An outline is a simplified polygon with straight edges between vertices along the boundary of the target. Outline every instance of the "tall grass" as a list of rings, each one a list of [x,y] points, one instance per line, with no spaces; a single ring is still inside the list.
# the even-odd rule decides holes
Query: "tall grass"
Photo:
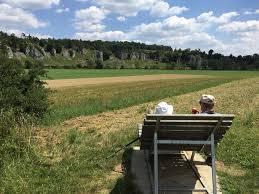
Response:
[[[88,124],[97,116],[92,116],[85,122],[81,121],[84,129],[67,124],[63,126],[50,126],[45,131],[33,127],[13,128],[13,133],[15,138],[11,138],[3,144],[4,158],[0,171],[0,193],[116,193],[130,194],[138,192],[131,181],[132,175],[120,168],[120,164],[125,167],[130,153],[124,152],[109,160],[104,159],[110,154],[121,146],[136,137],[136,124],[139,118],[143,119],[145,112],[141,112],[142,107],[152,105],[156,102],[152,102],[133,107],[126,108],[109,113],[109,123],[103,123],[107,114],[98,114],[98,122],[93,125]],[[258,193],[259,168],[258,164],[259,116],[258,110],[259,78],[243,80],[211,88],[211,86],[226,82],[226,80],[211,81],[191,80],[184,85],[170,85],[171,83],[164,82],[167,87],[180,87],[178,95],[168,95],[163,88],[161,83],[153,84],[154,92],[152,93],[152,88],[141,91],[136,91],[130,86],[123,92],[123,85],[106,88],[86,88],[76,95],[75,90],[65,91],[59,95],[53,94],[52,100],[56,103],[57,108],[61,105],[60,111],[69,106],[81,107],[85,97],[84,93],[96,91],[95,96],[100,95],[100,100],[105,96],[104,91],[111,97],[104,98],[108,101],[118,95],[127,99],[128,95],[134,99],[133,91],[138,94],[136,98],[150,93],[156,96],[156,91],[164,91],[167,97],[163,100],[173,104],[176,111],[180,113],[188,113],[193,105],[197,105],[197,100],[202,93],[209,93],[215,95],[217,100],[216,108],[218,112],[235,114],[236,118],[232,127],[220,143],[217,152],[217,159],[223,162],[227,169],[219,169],[220,180],[224,193],[238,194],[243,193]],[[118,124],[116,119],[126,115],[132,116],[126,121],[126,126]],[[116,128],[113,130],[106,130],[106,124],[111,124]],[[188,93],[194,84],[196,88],[194,92]],[[62,95],[67,98],[60,101]],[[100,125],[105,129],[99,131]],[[87,102],[95,102],[87,99]],[[131,88],[130,92],[125,91]],[[14,158],[13,153],[17,153]],[[201,90],[202,86],[206,89]],[[112,95],[116,90],[116,94]]]
[[[163,98],[175,96],[219,85],[228,82],[233,79],[219,78],[194,78],[196,79],[177,80],[155,81],[111,85],[101,86],[92,86],[77,88],[58,90],[52,94],[51,99],[53,105],[50,113],[45,116],[43,123],[46,125],[56,124],[71,118],[83,115],[91,115],[106,111],[118,109],[156,100]]]
[[[16,159],[8,160],[4,166],[0,178],[0,193],[107,193],[107,190],[112,190],[114,181],[111,176],[113,176],[112,171],[115,165],[123,159],[119,156],[109,160],[104,159],[114,150],[113,146],[118,146],[134,137],[134,130],[130,129],[126,129],[118,133],[109,134],[106,138],[95,131],[90,131],[86,133],[82,133],[77,129],[70,129],[58,145],[50,144],[47,150],[44,151],[47,155],[41,154],[38,157],[34,156],[26,156]],[[132,184],[124,183],[125,188],[120,188],[117,190],[123,190],[123,193],[131,193],[132,189],[127,191],[127,187],[133,188]],[[114,179],[118,178],[117,176],[121,172],[117,172]],[[120,177],[124,177],[122,173]],[[101,189],[106,188],[105,191]]]

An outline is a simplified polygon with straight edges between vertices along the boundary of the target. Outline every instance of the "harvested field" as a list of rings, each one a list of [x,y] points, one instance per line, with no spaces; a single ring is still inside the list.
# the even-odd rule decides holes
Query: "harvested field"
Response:
[[[208,93],[216,96],[216,111],[222,113],[232,113],[236,115],[233,125],[218,146],[217,152],[218,166],[218,173],[223,194],[259,193],[258,183],[259,179],[259,149],[258,145],[259,135],[259,77],[234,81],[229,84],[215,76],[208,85],[210,78],[185,79],[187,81],[169,80],[146,82],[134,82],[117,86],[103,88],[95,85],[85,87],[60,89],[52,98],[55,105],[55,110],[61,105],[60,113],[64,114],[65,106],[71,113],[71,117],[66,115],[57,123],[46,126],[38,126],[30,135],[29,142],[37,152],[31,159],[23,159],[23,163],[10,161],[10,165],[2,172],[3,176],[0,181],[0,193],[109,193],[113,194],[122,193],[127,194],[138,193],[132,181],[134,178],[127,171],[127,164],[130,160],[130,150],[120,153],[109,160],[104,159],[122,146],[136,138],[137,134],[136,124],[143,121],[145,114],[153,109],[158,102],[163,101],[173,104],[176,113],[190,113],[193,106],[199,107],[198,100],[201,94]],[[76,117],[77,109],[82,108],[93,112],[78,112],[82,116]],[[54,112],[49,118],[53,121],[58,112]],[[139,100],[139,98],[146,96],[150,98]],[[106,109],[98,109],[97,105],[101,107]],[[11,153],[14,147],[9,147]],[[95,88],[95,93],[90,89]],[[172,89],[168,94],[168,88]],[[92,106],[84,106],[85,103]],[[65,101],[60,101],[61,97]],[[92,111],[93,107],[97,109]]]
[[[121,154],[108,161],[104,158],[124,144],[137,136],[136,124],[143,121],[144,115],[150,110],[159,102],[155,101],[118,110],[106,112],[91,116],[83,116],[68,120],[61,125],[38,129],[38,139],[41,143],[43,150],[48,150],[50,157],[49,163],[55,167],[60,163],[69,164],[71,167],[69,173],[63,176],[70,176],[69,182],[77,181],[77,191],[88,193],[98,193],[99,189],[106,193],[120,193],[135,193],[125,187],[125,173],[118,172],[114,172],[115,167],[123,160]],[[235,114],[236,118],[232,127],[226,135],[218,147],[217,159],[221,162],[218,162],[218,172],[222,188],[228,193],[256,193],[258,178],[258,165],[256,157],[258,154],[258,141],[259,137],[258,124],[258,112],[259,78],[252,78],[250,79],[240,80],[215,87],[199,91],[168,98],[162,100],[174,105],[176,113],[190,113],[191,107],[195,106],[198,107],[198,99],[201,94],[205,93],[209,93],[215,96],[217,100],[216,108],[217,112]],[[78,143],[73,144],[72,146],[64,147],[69,136],[76,136]],[[224,166],[231,166],[231,171],[227,168]],[[108,178],[112,176],[112,179]]]
[[[228,114],[234,114],[239,117],[244,116],[245,112],[252,108],[255,105],[259,103],[255,101],[258,99],[259,91],[259,87],[255,88],[254,85],[259,85],[259,78],[249,78],[251,79],[240,80],[219,86],[199,91],[178,96],[157,101],[130,107],[124,109],[116,110],[90,116],[82,116],[68,120],[63,123],[61,128],[66,131],[72,128],[77,128],[81,131],[86,131],[94,128],[98,133],[108,133],[116,131],[128,127],[134,127],[137,123],[142,122],[144,115],[153,109],[157,103],[161,101],[165,101],[173,105],[176,113],[190,113],[192,107],[199,107],[198,100],[201,95],[205,93],[211,94],[215,96],[217,101],[216,106],[216,111]],[[244,102],[244,98],[249,99]]]
[[[70,79],[50,80],[46,81],[48,87],[56,89],[66,87],[75,87],[87,85],[107,84],[118,83],[140,82],[146,81],[163,80],[168,80],[185,79],[202,78],[206,78],[210,76],[202,75],[190,75],[170,74],[161,74],[159,75],[152,75],[134,76],[116,77],[96,78],[90,78]]]

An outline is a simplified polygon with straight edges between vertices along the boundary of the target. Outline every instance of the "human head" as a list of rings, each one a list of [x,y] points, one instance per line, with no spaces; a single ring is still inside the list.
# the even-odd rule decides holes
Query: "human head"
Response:
[[[200,99],[199,101],[201,108],[201,112],[208,111],[209,111],[213,110],[215,103],[215,97],[211,95],[209,95],[203,94]]]
[[[173,114],[173,106],[171,105],[169,105],[165,102],[161,102],[156,106],[155,111],[154,113],[157,114],[164,114],[169,115]]]

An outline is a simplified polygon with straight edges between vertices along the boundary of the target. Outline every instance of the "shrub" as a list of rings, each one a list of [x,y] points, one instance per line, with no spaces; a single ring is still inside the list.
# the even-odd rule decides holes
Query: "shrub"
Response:
[[[41,118],[48,108],[48,103],[47,98],[48,90],[44,87],[44,83],[40,79],[41,76],[45,76],[46,74],[42,64],[38,62],[31,62],[27,70],[19,61],[11,59],[3,58],[0,63],[0,110],[13,110],[17,116],[25,113],[31,115]]]

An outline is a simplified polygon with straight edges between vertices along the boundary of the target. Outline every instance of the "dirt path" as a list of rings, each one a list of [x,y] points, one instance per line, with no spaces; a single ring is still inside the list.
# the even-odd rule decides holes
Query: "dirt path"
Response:
[[[141,81],[165,80],[174,79],[192,79],[194,78],[209,77],[205,75],[197,75],[169,74],[161,74],[159,75],[149,75],[135,76],[115,77],[95,78],[90,78],[70,79],[50,80],[46,81],[48,87],[58,89],[56,88],[71,87],[87,85],[101,84],[118,83],[136,82]]]

